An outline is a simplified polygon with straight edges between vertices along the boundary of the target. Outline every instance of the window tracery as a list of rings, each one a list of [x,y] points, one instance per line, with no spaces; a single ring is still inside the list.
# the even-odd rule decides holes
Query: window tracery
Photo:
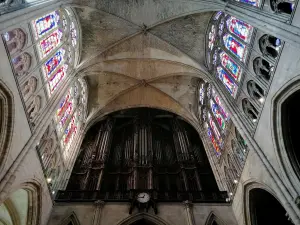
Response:
[[[257,57],[253,62],[253,68],[256,75],[263,78],[267,81],[269,81],[272,73],[274,70],[274,66],[264,59],[260,57]]]
[[[69,155],[69,149],[75,138],[81,125],[81,122],[84,116],[83,110],[85,103],[86,87],[87,86],[83,85],[84,81],[80,80],[75,83],[69,90],[66,96],[62,99],[56,112],[55,118],[56,124],[56,128],[60,141],[60,145],[63,150],[63,156],[65,160]]]
[[[293,14],[292,13],[295,7],[295,1],[291,0],[271,0],[270,2],[271,8],[274,12],[279,13]]]
[[[211,73],[216,75],[233,98],[235,98],[238,92],[239,87],[248,54],[249,48],[249,44],[251,40],[254,28],[250,25],[232,16],[230,16],[222,12],[217,12],[210,23],[210,27],[207,39],[208,43],[207,53],[208,57],[208,66]]]
[[[261,103],[263,103],[264,99],[264,91],[257,83],[252,80],[247,83],[247,89],[250,96]]]
[[[217,156],[220,156],[224,145],[224,136],[226,133],[227,128],[227,124],[230,118],[221,100],[214,89],[210,84],[204,83],[199,83],[199,111],[198,113],[200,117],[198,118],[206,124],[207,134],[212,143],[215,152]]]
[[[251,119],[253,123],[257,122],[258,115],[258,111],[254,106],[249,100],[250,99],[243,99],[242,102],[242,106],[243,110],[247,117]]]
[[[273,36],[269,35],[265,34],[267,35],[263,35],[259,40],[259,46],[261,51],[263,55],[268,56],[274,59],[275,59],[278,57],[280,49],[281,49],[282,45],[282,41],[279,39]]]

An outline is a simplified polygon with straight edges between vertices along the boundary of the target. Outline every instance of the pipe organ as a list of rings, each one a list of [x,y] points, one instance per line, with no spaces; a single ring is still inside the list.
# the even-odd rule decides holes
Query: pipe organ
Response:
[[[78,157],[73,170],[68,187],[69,190],[96,190],[106,192],[111,191],[146,190],[156,190],[164,192],[175,191],[194,191],[217,190],[217,186],[205,153],[204,148],[198,134],[189,124],[185,122],[176,115],[159,110],[141,108],[124,111],[112,114],[109,118],[96,124],[88,131],[81,147],[81,151]]]

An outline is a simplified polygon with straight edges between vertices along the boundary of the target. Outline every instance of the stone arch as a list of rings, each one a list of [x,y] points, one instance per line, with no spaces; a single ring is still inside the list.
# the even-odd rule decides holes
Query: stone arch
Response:
[[[245,219],[246,225],[258,225],[271,223],[269,224],[275,224],[274,221],[281,221],[278,224],[287,225],[292,225],[288,216],[287,215],[286,211],[282,205],[281,201],[277,198],[275,193],[271,189],[264,185],[256,182],[248,182],[244,187],[244,207]],[[263,210],[256,210],[257,204],[259,207],[263,207]],[[268,219],[268,222],[263,222],[267,219]],[[259,204],[257,203],[257,199],[259,200]],[[268,211],[270,209],[273,211]],[[264,218],[265,215],[267,218]],[[268,206],[269,203],[269,208]]]
[[[39,184],[34,181],[30,182],[24,183],[17,187],[12,189],[6,197],[3,203],[11,214],[11,218],[15,223],[12,224],[22,224],[21,221],[25,222],[25,224],[36,225],[40,224],[41,208],[41,196],[40,192],[41,192]],[[22,205],[22,209],[27,208],[20,214],[20,210],[14,210],[18,204]]]
[[[261,85],[258,85],[255,81],[251,80],[247,82],[247,89],[250,96],[254,99],[260,102],[264,102],[262,101],[260,100],[263,99],[264,99],[265,93],[265,91],[259,86]]]
[[[80,223],[77,217],[77,216],[74,211],[72,212],[65,218],[61,221],[60,225],[71,225],[69,224],[76,225],[80,225]]]
[[[21,28],[17,28],[7,32],[3,35],[6,43],[7,50],[8,50],[10,54],[13,54],[21,50],[22,50],[25,45],[27,38],[26,34]]]
[[[0,169],[1,169],[5,160],[7,156],[8,151],[10,147],[12,135],[13,133],[14,114],[14,110],[13,95],[6,85],[0,80],[0,121],[1,119],[0,128]]]
[[[37,83],[38,81],[36,77],[32,76],[22,85],[22,93],[24,100],[25,101],[29,99],[32,94],[36,91],[37,87]]]
[[[257,109],[254,106],[249,100],[249,99],[244,98],[246,99],[243,99],[242,102],[242,106],[243,110],[246,115],[251,121],[255,123],[256,122],[257,122],[258,117],[259,113]]]
[[[272,72],[274,71],[274,66],[266,60],[261,57],[258,57],[253,60],[253,69],[256,75],[263,78],[268,81],[270,80]]]
[[[225,225],[225,223],[212,211],[213,212],[209,212],[211,213],[209,214],[205,223],[205,225]]]
[[[269,56],[271,58],[276,59],[279,55],[279,50],[282,45],[282,41],[280,39],[270,35],[266,34],[259,39],[259,45],[260,51],[261,51],[263,55]]]
[[[15,72],[18,76],[21,76],[27,74],[29,70],[31,65],[32,59],[31,55],[28,53],[26,52],[16,57],[12,60]]]
[[[293,11],[295,4],[295,2],[290,0],[270,0],[270,5],[272,10],[277,13],[282,13],[291,14]]]
[[[274,96],[271,109],[272,109],[271,121],[273,121],[271,130],[274,138],[275,153],[277,157],[281,167],[285,174],[287,178],[295,189],[299,190],[300,180],[300,168],[298,163],[298,159],[294,153],[294,148],[296,147],[295,142],[291,135],[293,130],[288,128],[288,122],[292,122],[292,117],[288,118],[288,109],[293,109],[293,99],[295,100],[299,93],[300,89],[300,82],[299,75],[292,80],[284,85]],[[297,121],[293,121],[293,126],[297,126]]]
[[[150,222],[156,225],[169,225],[168,223],[159,217],[157,216],[146,213],[138,213],[138,214],[131,216],[128,217],[118,223],[117,225],[131,225],[131,224],[140,220],[145,220]]]

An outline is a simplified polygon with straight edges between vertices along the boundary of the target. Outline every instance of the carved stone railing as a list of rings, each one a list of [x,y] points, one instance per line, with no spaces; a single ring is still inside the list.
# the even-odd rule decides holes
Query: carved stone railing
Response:
[[[110,202],[127,202],[132,200],[140,192],[146,192],[150,194],[152,199],[158,202],[181,202],[187,200],[198,203],[226,203],[228,196],[226,191],[205,192],[203,191],[190,192],[184,191],[170,191],[164,192],[152,190],[139,190],[119,191],[111,192],[93,191],[89,191],[72,190],[68,191],[58,191],[55,200],[57,202],[91,202],[99,200]]]

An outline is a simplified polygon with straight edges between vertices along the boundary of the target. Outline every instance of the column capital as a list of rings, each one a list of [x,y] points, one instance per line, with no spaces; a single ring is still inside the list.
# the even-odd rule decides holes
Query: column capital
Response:
[[[182,202],[185,208],[192,208],[193,206],[193,205],[192,201],[186,200]]]
[[[94,205],[98,208],[100,208],[104,206],[105,202],[101,200],[98,200],[94,202]]]

